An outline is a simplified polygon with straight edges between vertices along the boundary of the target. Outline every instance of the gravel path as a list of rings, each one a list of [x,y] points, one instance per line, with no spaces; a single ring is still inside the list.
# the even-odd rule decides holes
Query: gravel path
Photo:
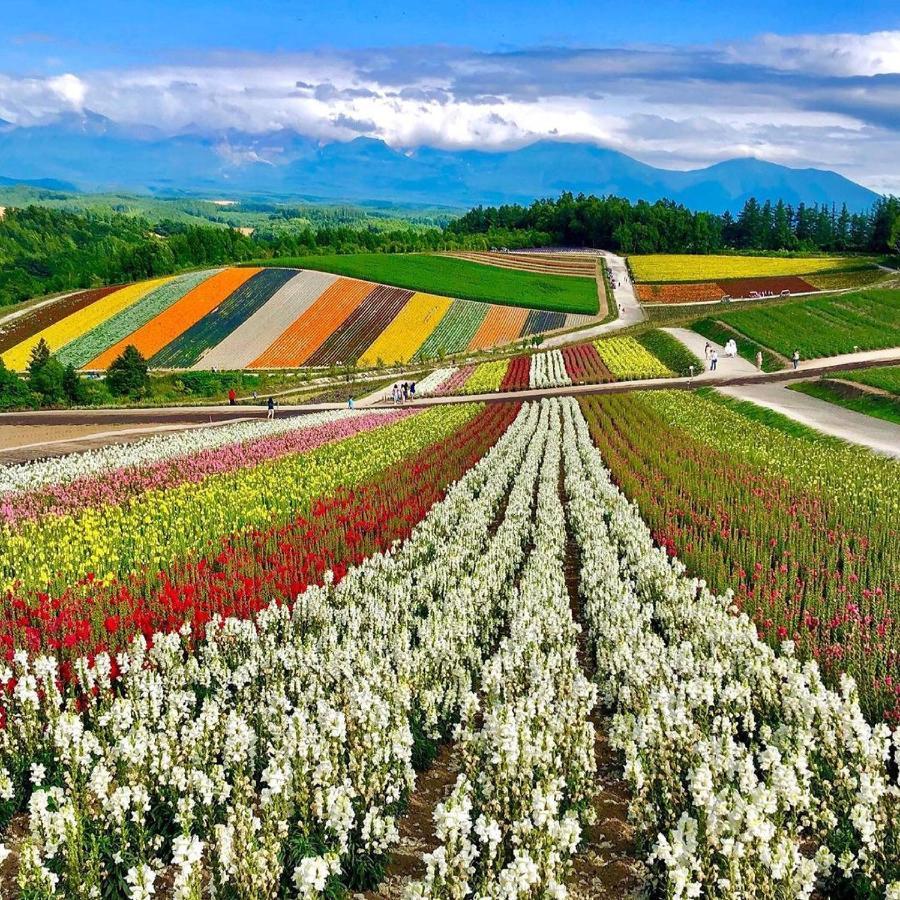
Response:
[[[722,393],[740,400],[746,400],[788,416],[799,423],[847,441],[865,446],[879,454],[900,458],[900,426],[884,420],[853,411],[802,393],[790,390],[782,383],[759,383],[719,388]]]
[[[610,322],[590,327],[576,332],[548,337],[543,342],[541,346],[548,349],[593,339],[622,329],[641,322],[645,319],[645,314],[637,299],[624,257],[604,251],[602,254],[610,272],[618,286],[613,290],[613,298],[619,309],[618,318]]]

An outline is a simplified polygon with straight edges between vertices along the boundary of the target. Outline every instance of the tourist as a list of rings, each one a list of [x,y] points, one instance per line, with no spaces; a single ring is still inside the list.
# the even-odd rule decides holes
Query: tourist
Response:
[[[792,361],[793,369],[797,371],[800,359],[800,353],[799,349],[795,349],[792,355]]]
[[[402,386],[403,400],[406,401],[409,399],[409,386],[408,382],[404,382]]]
[[[763,363],[763,358],[761,350],[758,350],[755,356],[756,366],[759,371],[762,371]]]
[[[410,398],[414,400],[415,398],[415,393],[416,383],[411,381],[410,386]]]
[[[271,420],[274,419],[275,413],[275,402],[273,397],[269,396],[267,403],[267,419]]]
[[[354,401],[352,396],[348,396],[347,403],[347,405],[349,409],[353,409],[354,407]]]
[[[236,393],[233,387],[229,389],[228,396],[229,405],[233,406],[236,405]]]
[[[711,354],[711,346],[708,340],[705,344],[704,352],[706,361],[709,362]]]
[[[716,350],[712,350],[710,360],[709,371],[717,371],[718,354]]]

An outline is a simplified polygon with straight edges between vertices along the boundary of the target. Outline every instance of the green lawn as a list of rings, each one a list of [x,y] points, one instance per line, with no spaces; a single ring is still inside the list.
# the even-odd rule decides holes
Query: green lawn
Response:
[[[840,373],[838,377],[883,390],[900,399],[900,365],[893,366],[882,366],[856,370]]]
[[[363,253],[340,255],[319,255],[258,261],[247,265],[285,266],[318,270],[449,297],[564,312],[594,314],[598,311],[597,282],[593,278],[538,274],[508,269],[445,256],[422,254]]]
[[[657,329],[653,329],[636,336],[637,341],[641,344],[662,362],[665,366],[678,375],[689,375],[692,366],[695,373],[704,372],[704,363],[674,337],[666,332]]]
[[[895,397],[858,393],[853,389],[826,379],[789,385],[790,389],[806,394],[853,411],[879,418],[900,425],[900,397]]]
[[[862,350],[869,350],[900,346],[900,290],[864,290],[858,292],[787,302],[748,310],[734,309],[716,314],[711,320],[731,326],[751,341],[790,357],[796,347],[804,359],[819,358]],[[694,324],[694,329],[706,335],[709,319]]]

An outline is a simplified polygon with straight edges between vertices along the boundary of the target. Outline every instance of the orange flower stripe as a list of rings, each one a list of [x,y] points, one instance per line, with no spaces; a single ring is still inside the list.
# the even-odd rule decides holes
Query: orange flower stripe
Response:
[[[314,354],[325,341],[367,297],[375,287],[373,283],[341,277],[327,288],[309,308],[292,324],[256,359],[250,363],[249,368],[283,368],[301,365]]]
[[[468,346],[469,350],[487,349],[517,339],[520,335],[529,313],[528,309],[508,306],[492,305]]]
[[[148,359],[218,306],[233,292],[261,270],[260,268],[229,268],[205,280],[172,305],[131,334],[122,339],[86,365],[85,369],[106,369],[130,345],[134,345],[144,357]]]

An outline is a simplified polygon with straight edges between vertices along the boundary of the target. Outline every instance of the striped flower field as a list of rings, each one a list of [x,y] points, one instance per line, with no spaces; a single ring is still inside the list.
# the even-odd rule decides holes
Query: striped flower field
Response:
[[[368,366],[425,362],[464,352],[490,349],[538,334],[569,327],[584,316],[457,299],[382,285],[369,281],[310,270],[247,267],[205,271],[80,294],[61,299],[55,312],[52,305],[0,332],[0,350],[5,365],[22,372],[33,349],[43,338],[64,364],[90,371],[103,371],[131,344],[157,369],[269,369],[352,364]]]

